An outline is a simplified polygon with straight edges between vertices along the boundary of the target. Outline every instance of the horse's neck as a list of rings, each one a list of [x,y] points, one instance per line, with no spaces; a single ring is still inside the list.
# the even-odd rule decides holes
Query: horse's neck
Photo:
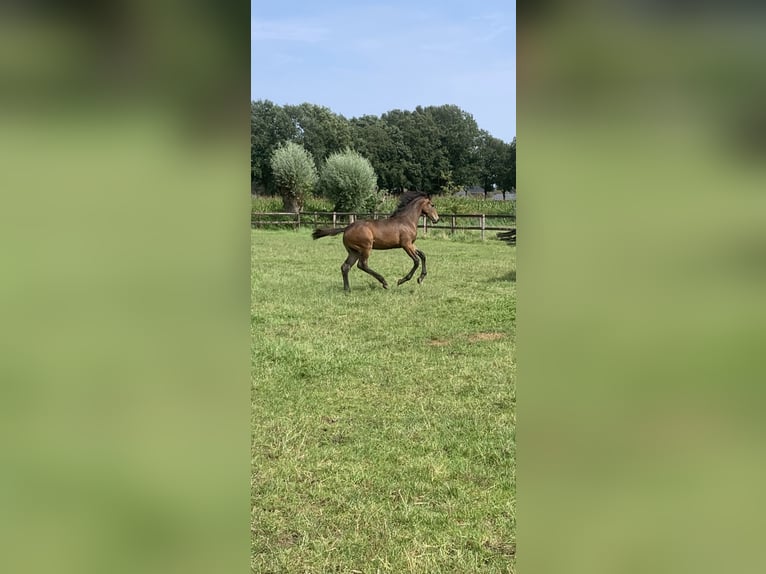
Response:
[[[416,227],[422,210],[421,207],[421,200],[416,200],[406,207],[398,216],[398,218]]]

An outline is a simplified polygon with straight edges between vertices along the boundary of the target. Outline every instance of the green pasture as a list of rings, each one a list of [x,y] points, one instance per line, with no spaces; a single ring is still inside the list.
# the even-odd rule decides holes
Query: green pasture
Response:
[[[252,231],[252,454],[251,570],[255,573],[424,573],[514,572],[515,547],[515,248],[496,240],[479,241],[421,237],[416,245],[428,255],[428,276],[421,286],[414,280],[396,288],[395,280],[407,272],[412,263],[402,250],[373,252],[369,265],[386,277],[392,287],[384,291],[374,278],[355,268],[350,273],[351,293],[343,293],[340,266],[345,257],[340,236],[312,241],[309,229]]]

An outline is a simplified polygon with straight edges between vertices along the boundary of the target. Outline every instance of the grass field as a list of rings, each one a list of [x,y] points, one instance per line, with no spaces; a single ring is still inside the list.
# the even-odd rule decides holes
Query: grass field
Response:
[[[312,242],[309,231],[254,231],[252,235],[252,545],[251,570],[255,573],[425,573],[514,572],[515,549],[515,249],[500,242],[419,238],[418,245],[428,256],[428,276],[421,286],[413,280],[397,288],[394,283],[412,264],[403,251],[372,252],[370,266],[384,275],[392,287],[384,291],[375,279],[355,268],[350,273],[351,293],[343,293],[340,266],[346,255],[339,236]]]

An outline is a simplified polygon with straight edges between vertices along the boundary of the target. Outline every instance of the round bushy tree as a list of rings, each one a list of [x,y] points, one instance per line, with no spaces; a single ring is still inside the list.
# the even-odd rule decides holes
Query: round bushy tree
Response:
[[[358,211],[374,209],[377,202],[377,177],[369,161],[358,153],[349,149],[331,154],[325,161],[320,174],[318,188],[320,193],[334,202],[336,211]]]
[[[285,210],[296,213],[300,212],[306,198],[314,189],[318,180],[317,170],[312,155],[300,145],[293,142],[287,142],[275,149],[271,156],[271,166],[274,177],[276,189],[283,199]]]

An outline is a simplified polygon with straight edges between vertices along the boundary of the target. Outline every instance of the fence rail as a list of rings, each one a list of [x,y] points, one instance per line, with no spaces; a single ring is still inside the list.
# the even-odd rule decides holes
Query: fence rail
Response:
[[[311,226],[326,225],[334,227],[345,226],[359,219],[379,219],[388,217],[388,214],[374,213],[328,212],[313,211],[300,213],[282,212],[251,212],[251,227],[256,228],[271,226],[291,226],[297,229],[303,226]],[[455,231],[470,230],[477,230],[481,232],[481,238],[484,239],[486,231],[508,231],[515,230],[516,215],[512,214],[441,214],[439,224],[432,224],[425,216],[421,217],[420,227],[426,235],[429,230],[448,230],[452,235]],[[474,225],[457,225],[460,219],[469,219]],[[494,220],[507,221],[514,225],[494,225]]]

